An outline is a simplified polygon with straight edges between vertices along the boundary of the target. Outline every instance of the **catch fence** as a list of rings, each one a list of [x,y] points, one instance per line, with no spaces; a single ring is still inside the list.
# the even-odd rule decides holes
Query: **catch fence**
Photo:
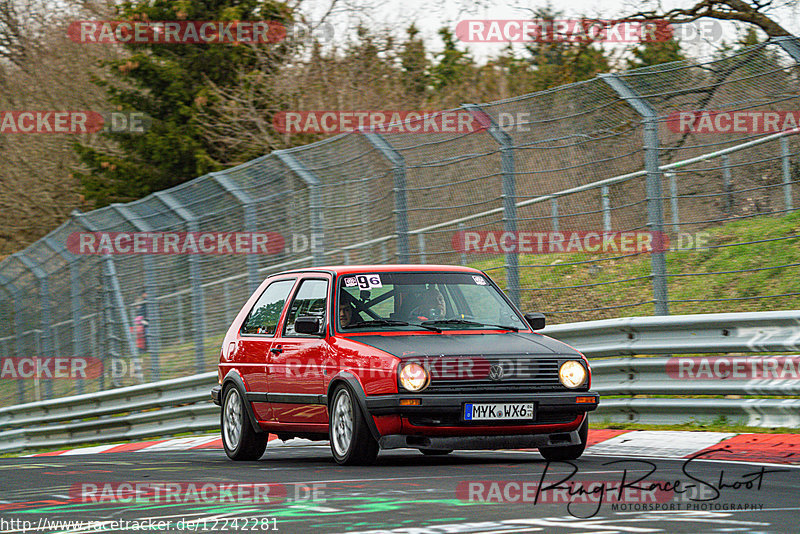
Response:
[[[460,107],[480,128],[456,132],[359,131],[264,156],[234,168],[204,176],[137,201],[72,215],[64,224],[34,244],[0,262],[0,351],[4,381],[0,379],[0,405],[29,402],[212,371],[225,329],[253,289],[267,274],[305,265],[387,263],[469,264],[486,270],[524,310],[543,311],[553,323],[637,315],[795,309],[800,287],[795,275],[800,265],[800,220],[794,210],[800,203],[800,43],[788,36],[705,60],[692,60],[604,75],[587,81],[498,102]],[[92,232],[133,234],[267,232],[276,248],[264,254],[81,254],[75,239]],[[653,235],[670,245],[652,251],[616,249],[589,251],[587,235]],[[564,237],[564,248],[525,249],[523,241],[541,234]],[[74,360],[85,361],[85,379],[64,367]],[[778,131],[763,126],[764,117],[780,118]],[[566,247],[576,235],[582,248]]]

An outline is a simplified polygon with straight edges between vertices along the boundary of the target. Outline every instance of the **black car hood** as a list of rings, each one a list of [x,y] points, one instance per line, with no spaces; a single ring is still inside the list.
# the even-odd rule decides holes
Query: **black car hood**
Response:
[[[572,357],[580,356],[579,352],[565,344],[548,337],[531,333],[516,333],[511,332],[496,334],[458,334],[424,335],[407,334],[395,335],[363,335],[348,337],[353,341],[372,346],[395,356],[402,357],[420,355],[467,356],[490,355],[534,355],[543,356],[564,355]]]

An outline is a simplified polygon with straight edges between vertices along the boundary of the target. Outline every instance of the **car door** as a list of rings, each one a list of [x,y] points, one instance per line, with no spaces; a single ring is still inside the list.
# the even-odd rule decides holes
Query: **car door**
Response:
[[[285,316],[281,331],[272,341],[268,363],[268,384],[274,417],[280,422],[308,424],[327,423],[327,410],[324,400],[323,366],[331,352],[326,338],[328,331],[330,276],[320,274],[300,280]],[[302,334],[295,332],[294,323],[297,318],[304,316],[319,317],[321,326],[320,335]]]
[[[275,420],[271,405],[264,396],[268,390],[268,361],[270,350],[288,299],[297,279],[293,277],[274,280],[267,286],[250,311],[242,324],[236,349],[236,367],[242,375],[246,385],[253,398],[260,398],[263,400],[252,402],[257,419],[263,421]]]

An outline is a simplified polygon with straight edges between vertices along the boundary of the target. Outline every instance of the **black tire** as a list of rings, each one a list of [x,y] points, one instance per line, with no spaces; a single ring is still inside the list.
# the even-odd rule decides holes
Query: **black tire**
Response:
[[[258,460],[263,454],[267,446],[268,438],[268,433],[256,433],[250,421],[246,410],[245,401],[238,389],[231,384],[224,390],[221,414],[220,419],[222,440],[225,451],[228,457],[236,461],[251,461]]]
[[[335,461],[341,465],[369,465],[375,463],[379,450],[379,445],[372,435],[366,423],[365,418],[352,390],[342,382],[334,390],[329,410],[329,431],[330,445]]]
[[[422,454],[428,456],[441,456],[449,454],[454,451],[451,449],[419,449]]]
[[[579,435],[581,442],[580,444],[560,447],[539,447],[540,454],[548,461],[557,461],[576,460],[582,455],[585,450],[588,436],[588,413],[578,430]]]

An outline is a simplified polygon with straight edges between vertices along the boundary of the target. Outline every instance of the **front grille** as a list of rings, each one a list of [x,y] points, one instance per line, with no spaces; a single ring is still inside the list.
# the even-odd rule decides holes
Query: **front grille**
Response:
[[[480,392],[567,391],[558,378],[559,364],[566,359],[519,356],[484,356],[466,357],[456,358],[443,357],[436,359],[432,358],[428,359],[428,366],[431,371],[431,383],[425,391],[432,393]],[[502,376],[491,378],[492,368],[498,366],[502,369]]]

